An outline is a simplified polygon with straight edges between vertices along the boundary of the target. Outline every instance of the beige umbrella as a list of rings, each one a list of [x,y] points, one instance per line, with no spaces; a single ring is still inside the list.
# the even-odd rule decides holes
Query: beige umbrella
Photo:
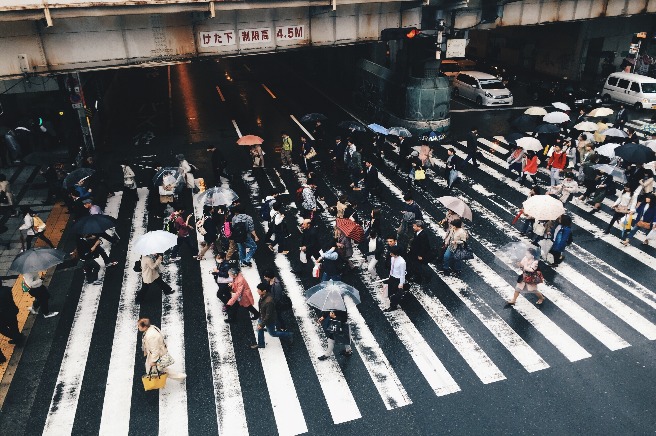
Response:
[[[584,121],[575,125],[573,129],[581,131],[593,132],[597,130],[598,128],[597,124],[593,122],[588,121]]]
[[[436,199],[446,207],[446,208],[454,212],[461,217],[465,219],[472,220],[472,214],[471,210],[468,205],[458,198],[451,196],[443,196]]]
[[[550,220],[554,220],[556,219],[565,213],[565,209],[561,201],[548,195],[535,195],[523,202],[523,209],[525,214],[540,221]]]
[[[613,114],[614,112],[612,109],[604,107],[599,107],[601,108],[596,108],[591,111],[588,115],[588,116],[595,117],[609,116]]]
[[[539,151],[543,150],[543,146],[539,140],[533,137],[523,137],[515,141],[517,145],[523,148],[524,150]]]
[[[567,104],[560,102],[555,102],[551,104],[554,108],[559,109],[563,111],[567,111],[571,110],[569,106]]]
[[[540,107],[531,107],[527,109],[526,109],[524,113],[524,114],[528,115],[539,116],[544,116],[548,113],[544,108]]]

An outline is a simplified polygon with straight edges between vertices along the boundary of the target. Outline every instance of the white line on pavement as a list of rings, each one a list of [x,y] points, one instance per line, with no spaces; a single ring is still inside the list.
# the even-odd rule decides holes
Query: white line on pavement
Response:
[[[308,137],[310,140],[314,141],[315,139],[311,134],[297,119],[294,115],[290,114],[290,117],[299,127]]]
[[[234,120],[231,120],[237,134],[240,139],[243,136],[237,124],[236,120],[232,119]]]

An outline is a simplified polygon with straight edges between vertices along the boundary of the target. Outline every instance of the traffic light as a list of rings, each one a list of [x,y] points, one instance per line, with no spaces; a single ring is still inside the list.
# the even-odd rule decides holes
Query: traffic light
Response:
[[[422,32],[415,27],[408,27],[406,28],[393,28],[383,29],[381,32],[381,40],[384,41],[396,40],[413,39]]]

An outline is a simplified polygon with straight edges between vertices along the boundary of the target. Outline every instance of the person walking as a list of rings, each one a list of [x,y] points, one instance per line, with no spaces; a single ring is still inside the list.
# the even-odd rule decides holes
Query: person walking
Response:
[[[451,222],[450,228],[445,238],[444,243],[446,247],[443,263],[443,273],[447,274],[451,274],[459,279],[462,269],[462,261],[453,257],[456,250],[466,243],[468,236],[466,230],[462,228],[462,219],[456,219]],[[453,263],[453,270],[451,267]]]
[[[144,299],[146,294],[153,284],[157,284],[165,295],[169,295],[174,293],[170,285],[169,285],[161,279],[159,268],[162,262],[163,258],[162,254],[153,254],[149,255],[141,256],[141,264],[142,286],[135,299],[136,304],[140,304]]]
[[[478,145],[479,143],[478,138],[479,136],[477,127],[472,127],[467,137],[467,151],[468,153],[463,164],[463,166],[467,164],[471,159],[473,166],[480,167],[477,161],[478,149]]]
[[[205,254],[211,247],[215,246],[216,240],[217,242],[218,233],[216,224],[214,220],[214,209],[210,208],[196,224],[199,233],[202,234],[203,240],[201,243],[201,249],[196,257],[199,261],[203,259]]]
[[[363,170],[362,165],[362,157],[355,144],[349,141],[347,152],[348,158],[345,162],[346,162],[348,170],[350,174],[351,182],[356,185],[361,179]]]
[[[276,245],[278,246],[277,253],[285,254],[289,254],[289,245],[288,240],[290,233],[285,218],[285,213],[284,209],[281,205],[277,204],[275,206],[277,210],[270,223],[270,231],[273,236],[274,241],[270,241],[267,245],[269,249],[273,252]]]
[[[236,321],[236,317],[240,306],[246,308],[251,314],[250,319],[255,320],[259,318],[260,314],[258,310],[253,307],[254,301],[251,289],[243,275],[237,268],[231,268],[229,271],[229,277],[232,278],[232,282],[228,284],[231,290],[231,299],[226,303],[227,309],[227,317],[225,320],[226,323],[232,323]]]
[[[541,305],[544,301],[545,297],[542,293],[538,291],[538,284],[543,282],[542,276],[539,270],[539,254],[536,253],[536,249],[529,248],[524,256],[518,264],[522,272],[518,277],[518,282],[515,288],[513,298],[507,302],[510,305],[514,305],[520,293],[534,293],[539,297],[535,305]]]
[[[317,185],[313,178],[309,178],[306,183],[302,186],[300,202],[301,202],[301,217],[305,219],[313,219],[314,214],[317,209],[317,205],[315,191]]]
[[[321,316],[317,321],[318,324],[322,325],[327,334],[327,347],[323,354],[317,358],[322,361],[329,359],[333,352],[336,340],[334,334],[327,329],[330,323],[335,321],[340,322],[344,325],[347,330],[349,330],[347,322],[348,318],[346,311],[332,310],[334,311],[328,311],[322,312]],[[339,353],[347,357],[352,356],[352,349],[350,343],[351,340],[350,335],[350,331],[348,331],[348,342],[344,345],[344,349]]]
[[[40,218],[36,212],[29,209],[26,209],[27,214],[31,215],[32,221],[32,227],[33,231],[31,235],[28,233],[25,240],[26,249],[30,249],[32,241],[36,238],[43,240],[50,248],[55,248],[54,244],[45,236],[46,225],[44,221]]]
[[[221,186],[221,181],[220,177],[223,175],[229,180],[231,179],[230,175],[226,173],[227,162],[223,153],[218,147],[215,146],[206,150],[211,153],[211,161],[213,174],[216,186]]]
[[[299,250],[299,257],[302,263],[308,263],[308,260],[317,259],[320,255],[320,245],[317,230],[312,224],[311,219],[304,219],[301,225],[301,240]]]
[[[121,165],[123,176],[124,194],[124,198],[128,197],[135,200],[138,198],[137,191],[136,175],[130,166],[128,160],[123,160],[120,165]]]
[[[447,155],[448,155],[445,166],[445,178],[447,181],[447,188],[450,190],[455,182],[459,177],[459,173],[460,161],[453,148],[447,148]]]
[[[259,318],[257,326],[257,332],[258,334],[257,343],[250,346],[251,349],[265,348],[265,343],[264,334],[265,328],[271,337],[278,337],[291,343],[293,342],[293,333],[287,331],[283,329],[276,329],[279,316],[277,313],[276,306],[273,295],[269,291],[271,287],[270,283],[263,282],[257,285],[257,291],[259,295]]]
[[[44,318],[48,318],[56,316],[60,313],[58,312],[50,312],[49,304],[50,294],[45,285],[44,285],[39,272],[28,272],[23,274],[23,282],[24,284],[23,291],[26,291],[25,286],[31,296],[35,298],[35,300],[32,305],[27,310],[34,315],[38,315],[40,308]]]
[[[430,243],[428,233],[424,230],[425,226],[424,222],[420,220],[416,220],[412,225],[415,235],[410,244],[407,256],[408,260],[409,280],[414,281],[420,284],[424,282],[425,278],[425,265],[427,265],[430,254]]]
[[[630,210],[634,208],[632,206],[633,192],[629,184],[624,185],[622,193],[618,196],[616,201],[612,204],[611,208],[614,212],[614,213],[609,224],[604,232],[605,234],[609,234],[613,226],[616,222],[629,214]]]
[[[17,346],[22,346],[25,340],[25,336],[20,333],[18,326],[18,321],[17,317],[19,310],[14,300],[11,287],[7,286],[0,282],[0,334],[10,339],[8,342]],[[0,362],[2,357],[0,354]]]
[[[620,104],[620,107],[616,114],[615,123],[615,127],[619,129],[623,129],[625,127],[626,123],[628,120],[628,114],[627,112],[624,104]]]
[[[257,245],[258,237],[255,231],[253,218],[246,214],[243,206],[239,205],[233,209],[234,215],[231,222],[231,237],[237,245],[241,267],[248,266],[252,266],[251,260],[257,249]]]
[[[281,154],[282,168],[286,169],[290,169],[292,164],[292,156],[293,144],[292,140],[287,133],[286,131],[281,132],[282,141]]]
[[[326,281],[330,280],[339,281],[341,280],[341,275],[339,271],[339,267],[338,260],[339,256],[337,250],[337,240],[335,237],[332,243],[327,244],[322,252],[315,262],[320,264],[321,272],[321,281]]]
[[[152,325],[149,318],[140,318],[137,323],[137,328],[142,334],[142,349],[144,357],[146,357],[145,364],[146,375],[155,370],[160,373],[166,373],[168,378],[173,380],[182,381],[188,376],[183,373],[176,373],[171,370],[171,366],[175,363],[173,359],[170,355],[167,348],[164,336],[159,328],[154,325]]]
[[[654,226],[654,221],[656,221],[656,206],[654,194],[647,194],[636,209],[636,215],[633,221],[631,230],[630,231],[623,227],[621,238],[623,245],[628,246],[630,240],[637,232],[641,228],[648,232],[650,232]],[[644,239],[643,245],[648,245],[648,239]]]
[[[538,166],[541,162],[537,155],[534,151],[530,150],[526,154],[524,158],[523,168],[521,173],[521,177],[515,180],[520,182],[523,186],[524,181],[528,178],[530,183],[535,183],[533,178],[536,174],[538,170]]]
[[[563,171],[567,164],[567,157],[566,153],[562,151],[561,145],[557,144],[554,146],[553,153],[547,163],[547,169],[550,170],[550,186],[555,186],[560,184],[560,173]]]
[[[363,182],[364,188],[363,197],[365,201],[369,201],[371,197],[378,197],[380,194],[380,183],[378,171],[374,166],[371,158],[365,158],[364,180]]]
[[[180,176],[185,183],[186,188],[194,189],[195,185],[193,173],[194,167],[188,162],[183,154],[179,154],[175,156],[179,163],[178,166],[178,172]]]
[[[187,245],[193,257],[197,258],[198,254],[197,247],[191,242],[190,233],[194,228],[188,222],[193,215],[189,214],[186,219],[184,217],[184,210],[181,208],[173,212],[172,216],[173,224],[177,234],[177,244],[173,248],[171,252],[171,260],[176,260],[180,259],[179,253],[181,245]]]
[[[0,173],[0,207],[7,208],[10,213],[12,217],[18,216],[18,212],[14,207],[14,198],[11,190],[11,186],[5,174]]]
[[[263,277],[265,281],[270,287],[269,291],[274,300],[277,315],[276,320],[276,326],[279,331],[287,331],[287,326],[282,315],[285,312],[291,310],[292,306],[291,301],[284,291],[282,284],[273,270],[268,269],[263,272]]]
[[[225,253],[219,252],[215,257],[216,267],[210,272],[214,277],[216,284],[217,282],[218,290],[216,296],[223,304],[223,313],[227,312],[227,303],[231,297],[231,290],[228,284],[232,283],[232,279],[229,275],[229,271],[231,267],[230,261],[227,260]]]
[[[567,246],[573,241],[571,225],[572,221],[571,217],[565,214],[558,218],[557,224],[552,234],[553,236],[553,244],[549,252],[549,253],[553,255],[554,261],[550,266],[555,267],[559,265],[564,260],[564,256],[562,254]]]
[[[264,159],[264,152],[260,144],[255,144],[250,147],[249,153],[251,157],[252,163],[253,172],[263,171],[265,166]]]
[[[388,298],[389,296],[390,306],[383,312],[390,312],[397,309],[406,291],[406,263],[401,254],[401,250],[399,246],[393,246],[389,248],[390,264],[389,276],[387,280]]]

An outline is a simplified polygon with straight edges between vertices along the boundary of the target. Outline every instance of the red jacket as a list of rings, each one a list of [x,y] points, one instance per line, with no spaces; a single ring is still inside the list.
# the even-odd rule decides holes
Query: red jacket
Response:
[[[567,155],[563,152],[554,152],[548,161],[547,168],[552,167],[558,169],[563,170],[567,164]]]

